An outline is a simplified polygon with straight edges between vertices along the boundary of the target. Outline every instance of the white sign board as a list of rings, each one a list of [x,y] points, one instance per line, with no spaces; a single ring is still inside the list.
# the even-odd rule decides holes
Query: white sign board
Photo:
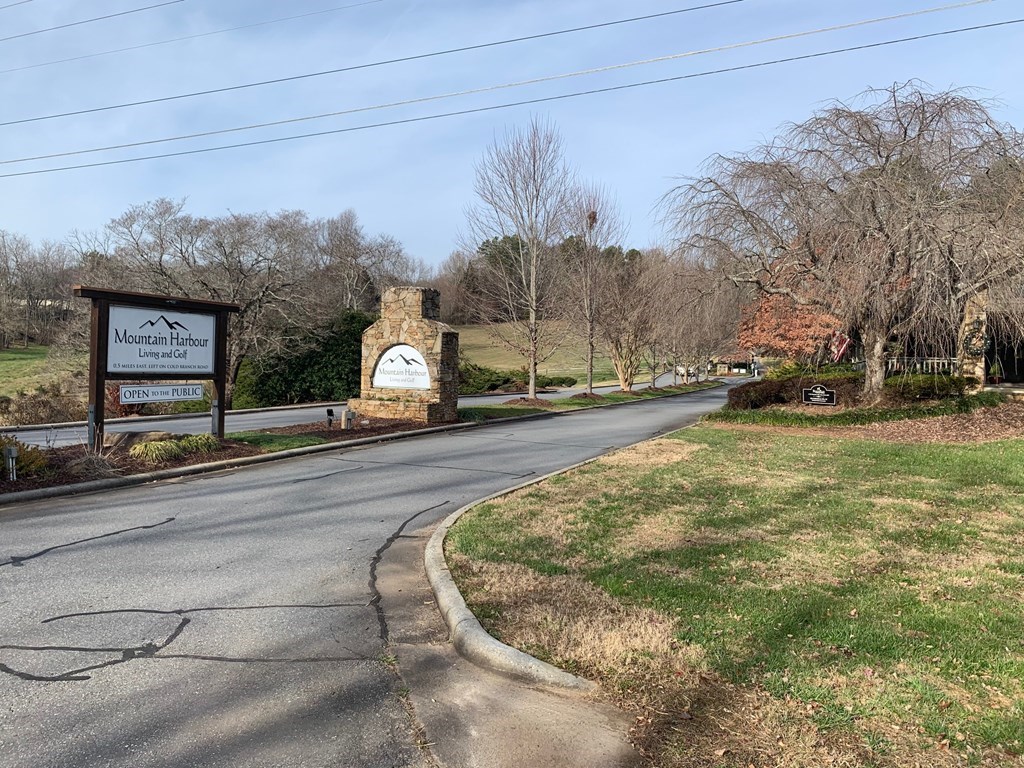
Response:
[[[372,382],[373,387],[429,390],[431,385],[427,365],[421,353],[409,345],[399,344],[386,349],[379,359],[373,373]]]
[[[215,371],[215,315],[111,305],[109,315],[107,373],[198,373],[214,375]]]
[[[178,384],[174,385],[120,385],[120,400],[121,404],[202,400],[204,396],[204,389],[202,384]]]

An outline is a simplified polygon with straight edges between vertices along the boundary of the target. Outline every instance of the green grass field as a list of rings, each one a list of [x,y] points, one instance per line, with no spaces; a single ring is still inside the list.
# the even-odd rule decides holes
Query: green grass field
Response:
[[[639,446],[478,508],[460,521],[448,538],[450,562],[473,609],[502,640],[601,682],[609,695],[639,710],[660,766],[835,765],[894,766],[1017,765],[1024,750],[1024,557],[1024,439],[977,445],[891,444],[859,439],[786,434],[769,429],[702,426]]]
[[[0,395],[12,396],[21,391],[29,392],[52,380],[53,372],[47,358],[48,348],[43,346],[30,345],[26,348],[16,347],[0,350]]]
[[[460,334],[459,343],[461,356],[476,364],[500,370],[512,370],[521,369],[527,361],[506,348],[492,335],[487,326],[471,326],[460,326],[455,328]],[[553,376],[572,376],[578,379],[578,383],[584,383],[586,375],[586,351],[583,342],[568,335],[552,356],[538,366],[538,373]],[[615,383],[615,376],[610,359],[598,348],[595,360],[595,383]]]

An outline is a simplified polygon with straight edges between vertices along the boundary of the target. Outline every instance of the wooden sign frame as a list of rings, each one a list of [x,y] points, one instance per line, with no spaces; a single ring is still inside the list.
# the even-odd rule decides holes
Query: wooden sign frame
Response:
[[[92,300],[90,341],[88,428],[88,446],[91,451],[103,446],[106,381],[111,380],[162,380],[173,381],[203,379],[212,381],[211,407],[212,431],[219,439],[224,437],[224,409],[220,406],[224,399],[227,376],[227,342],[229,315],[241,309],[237,304],[154,294],[119,291],[83,286],[74,286],[73,292],[76,297]],[[214,317],[214,363],[212,372],[166,372],[152,371],[108,372],[108,348],[111,305],[174,312],[184,312]]]

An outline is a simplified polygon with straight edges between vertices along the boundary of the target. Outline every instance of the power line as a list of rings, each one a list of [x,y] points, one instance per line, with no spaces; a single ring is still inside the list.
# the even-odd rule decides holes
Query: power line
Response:
[[[551,102],[586,96],[610,93],[648,86],[688,80],[837,55],[974,31],[984,30],[1024,23],[1024,18],[966,27],[801,55],[689,74],[532,99],[501,104],[338,129],[211,147],[123,159],[4,174],[0,174],[0,179],[36,175],[91,168],[126,164],[151,160],[202,154],[233,149],[272,144],[428,121]]]
[[[722,0],[713,3],[649,15],[641,16],[544,33],[408,56],[375,62],[225,87],[87,109],[1,122],[0,127],[146,105],[271,85],[407,62],[545,38],[678,14],[741,3],[747,0]],[[970,5],[994,0],[970,0]]]
[[[6,5],[0,6],[0,10],[2,10],[31,2],[34,0],[20,0],[17,2],[11,3]]]
[[[5,69],[0,69],[0,74],[10,73],[77,61],[109,55],[206,37],[311,17],[383,2],[387,0],[364,0],[366,1],[292,16],[284,17],[201,33],[104,51],[72,57]],[[21,0],[20,4],[31,0]]]
[[[183,2],[186,0],[168,0],[165,2],[148,6],[92,18],[71,22],[56,26],[18,34],[6,37],[0,38],[0,42],[27,37],[95,22],[137,13]]]
[[[735,43],[636,61],[547,76],[520,81],[402,100],[393,102],[310,115],[155,139],[131,142],[106,146],[4,160],[0,160],[0,165],[5,165],[103,152],[180,141],[285,125],[378,110],[444,100],[459,97],[515,88],[656,63],[748,47],[870,24],[901,17],[885,17],[812,30]],[[930,11],[914,11],[914,15]],[[988,0],[973,0],[983,2]]]

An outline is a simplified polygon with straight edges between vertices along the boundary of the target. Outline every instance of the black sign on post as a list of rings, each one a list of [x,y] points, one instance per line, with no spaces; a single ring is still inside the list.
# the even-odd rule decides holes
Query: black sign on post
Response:
[[[836,390],[828,389],[823,385],[816,384],[811,387],[802,389],[802,403],[810,405],[832,406],[836,406]]]
[[[173,381],[207,379],[213,382],[211,403],[212,431],[219,439],[224,437],[224,410],[222,406],[227,378],[227,335],[229,314],[241,308],[236,304],[151,294],[116,291],[75,285],[73,295],[92,300],[89,379],[88,444],[91,451],[103,446],[105,390],[106,380],[166,380]]]

